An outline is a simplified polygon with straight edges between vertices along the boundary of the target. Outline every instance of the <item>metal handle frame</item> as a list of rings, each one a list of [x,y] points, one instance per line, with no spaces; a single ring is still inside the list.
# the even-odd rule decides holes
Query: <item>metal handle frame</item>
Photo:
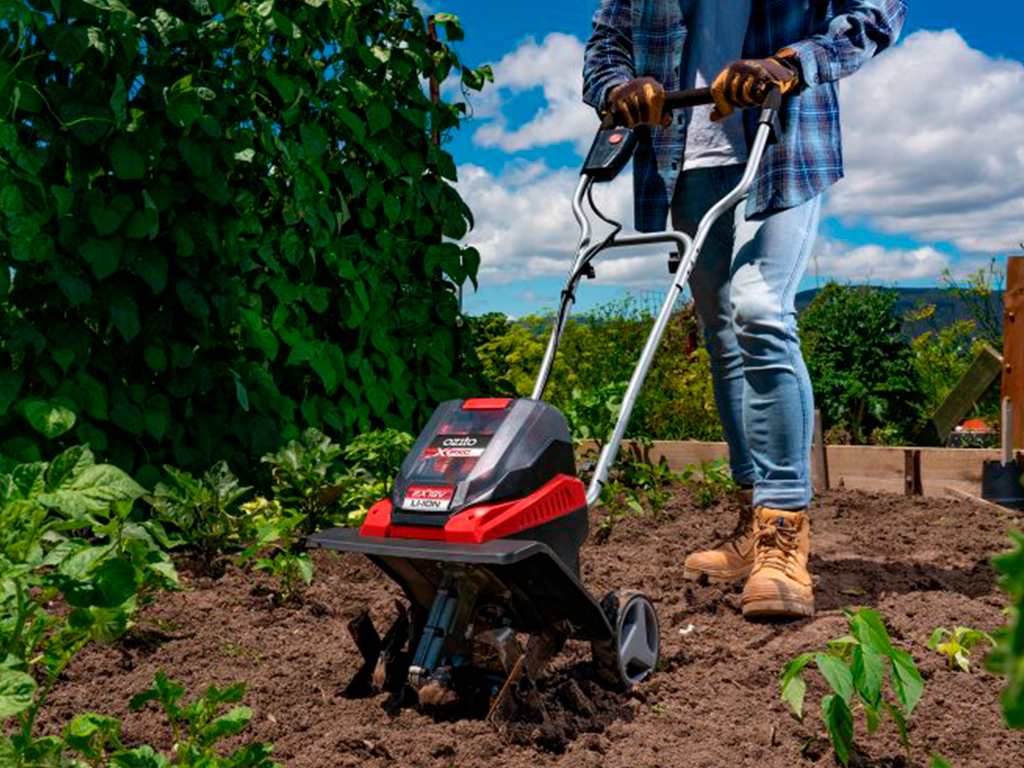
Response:
[[[694,237],[675,230],[619,237],[620,226],[599,243],[592,243],[593,229],[583,205],[589,198],[595,180],[585,176],[581,178],[573,199],[572,210],[582,230],[574,261],[567,277],[567,285],[562,294],[556,319],[531,398],[540,400],[543,396],[580,280],[588,272],[590,263],[599,253],[616,248],[670,242],[678,246],[681,260],[666,297],[644,346],[625,393],[615,427],[598,460],[587,493],[587,503],[591,508],[597,502],[616,458],[633,410],[677,301],[684,289],[696,260],[717,220],[747,196],[755,178],[766,148],[773,137],[779,134],[778,114],[781,107],[781,97],[776,89],[765,101],[745,171],[738,185],[703,216]]]

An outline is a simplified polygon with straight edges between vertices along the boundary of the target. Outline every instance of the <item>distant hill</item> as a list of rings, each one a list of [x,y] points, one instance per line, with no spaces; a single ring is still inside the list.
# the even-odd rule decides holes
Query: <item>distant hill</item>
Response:
[[[965,304],[949,291],[938,287],[929,288],[881,288],[897,293],[896,312],[902,316],[908,312],[915,311],[919,306],[935,305],[936,309],[934,316],[925,321],[905,323],[905,329],[910,336],[914,337],[925,331],[945,327],[957,321],[974,319]],[[799,314],[815,299],[819,289],[815,288],[798,293],[796,297],[796,307]],[[1000,292],[996,300],[1001,303],[1002,297]]]

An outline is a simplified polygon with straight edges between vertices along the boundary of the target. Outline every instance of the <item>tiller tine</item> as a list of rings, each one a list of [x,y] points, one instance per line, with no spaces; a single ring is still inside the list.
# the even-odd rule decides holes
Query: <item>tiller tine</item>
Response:
[[[348,630],[363,658],[363,662],[344,691],[345,698],[364,698],[381,690],[396,693],[404,688],[408,671],[409,653],[405,650],[410,634],[409,614],[402,604],[396,602],[398,615],[382,640],[373,624],[368,611],[364,610],[348,623]]]
[[[515,661],[503,686],[493,699],[486,720],[498,729],[513,720],[525,720],[542,724],[547,722],[548,716],[536,684],[545,667],[563,648],[569,633],[568,627],[562,622],[547,629],[543,634],[530,636],[526,649]]]

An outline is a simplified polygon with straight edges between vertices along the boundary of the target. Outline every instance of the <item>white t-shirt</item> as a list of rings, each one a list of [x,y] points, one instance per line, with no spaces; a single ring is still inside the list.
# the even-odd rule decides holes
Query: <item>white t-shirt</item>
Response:
[[[687,51],[682,82],[683,89],[708,87],[725,66],[741,57],[751,11],[751,0],[696,0],[688,24]],[[737,110],[732,116],[715,124],[710,121],[710,105],[687,110],[686,145],[683,170],[746,163],[748,155],[741,111]]]

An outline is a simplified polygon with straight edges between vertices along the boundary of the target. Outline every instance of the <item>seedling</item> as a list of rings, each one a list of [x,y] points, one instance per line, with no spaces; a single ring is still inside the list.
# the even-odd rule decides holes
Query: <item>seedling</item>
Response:
[[[269,759],[271,747],[263,743],[252,743],[239,748],[229,755],[220,754],[219,743],[237,735],[248,726],[252,718],[252,710],[245,706],[237,706],[224,713],[226,706],[240,701],[245,694],[245,683],[236,683],[223,689],[211,685],[203,695],[185,704],[182,700],[185,692],[183,686],[169,679],[163,670],[158,670],[152,687],[134,696],[129,707],[135,712],[153,700],[163,709],[173,733],[172,757],[158,753],[146,744],[130,750],[124,750],[120,742],[121,722],[92,712],[79,715],[63,730],[63,743],[55,739],[58,752],[70,752],[83,758],[84,764],[76,761],[73,765],[116,766],[120,768],[166,768],[173,765],[182,768],[281,768]]]
[[[305,537],[303,530],[304,516],[290,509],[284,509],[280,503],[258,497],[251,502],[242,505],[242,510],[246,513],[246,528],[254,542],[240,554],[239,565],[244,566],[251,562],[254,569],[267,572],[278,581],[281,588],[278,598],[283,603],[297,598],[300,583],[310,584],[314,574],[314,565],[309,555],[303,548]]]
[[[731,493],[735,493],[739,488],[733,480],[728,466],[725,461],[720,460],[712,462],[702,461],[699,467],[695,465],[686,465],[681,477],[683,484],[694,487],[696,504],[699,508],[704,509],[710,507],[722,498]]]
[[[843,765],[848,765],[855,732],[854,712],[863,711],[868,733],[874,733],[879,727],[882,713],[888,714],[897,727],[903,747],[909,751],[906,720],[912,713],[923,693],[923,681],[909,653],[893,646],[881,617],[874,611],[862,609],[856,611],[845,611],[850,634],[828,643],[828,650],[801,654],[786,664],[780,674],[780,696],[802,721],[806,684],[802,672],[813,661],[834,692],[822,698],[821,710],[836,756]],[[885,690],[887,661],[891,693]],[[894,702],[886,693],[894,694]]]
[[[937,651],[945,656],[949,668],[959,667],[965,672],[970,672],[969,657],[972,651],[979,643],[987,643],[990,647],[996,643],[988,633],[962,626],[957,626],[952,630],[941,626],[935,630],[928,642],[928,648]]]

